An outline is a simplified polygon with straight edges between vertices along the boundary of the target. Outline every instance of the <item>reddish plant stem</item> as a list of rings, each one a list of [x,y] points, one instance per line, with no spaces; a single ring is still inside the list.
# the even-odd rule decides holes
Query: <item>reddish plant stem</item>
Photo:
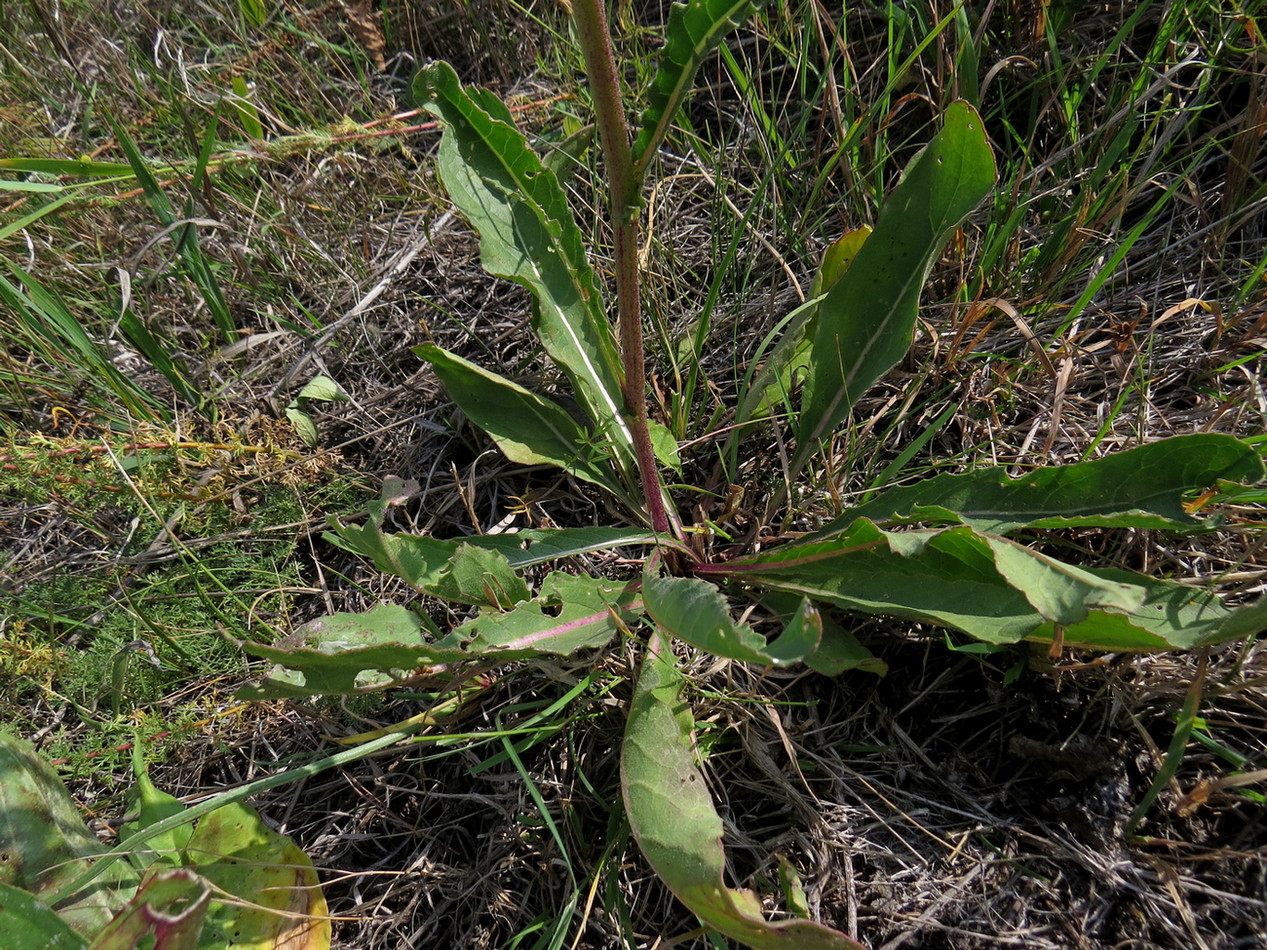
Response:
[[[674,527],[666,507],[649,431],[639,289],[638,247],[639,221],[639,184],[633,172],[631,149],[604,0],[572,0],[572,16],[585,61],[610,193],[610,214],[613,227],[619,337],[624,375],[621,385],[644,496],[653,530],[667,533]]]

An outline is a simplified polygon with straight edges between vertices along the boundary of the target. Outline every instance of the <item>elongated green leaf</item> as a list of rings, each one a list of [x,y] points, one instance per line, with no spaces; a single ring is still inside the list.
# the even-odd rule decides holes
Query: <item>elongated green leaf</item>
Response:
[[[915,159],[885,204],[873,232],[858,251],[855,260],[819,306],[811,360],[803,394],[795,470],[799,470],[819,440],[827,435],[846,417],[855,401],[901,359],[911,344],[921,287],[950,230],[958,226],[990,191],[996,178],[995,164],[979,115],[965,102],[954,102],[946,112],[943,128]]]
[[[726,601],[715,586],[700,580],[680,577],[662,577],[646,574],[643,584],[644,606],[661,630],[718,656],[770,666],[787,666],[803,660],[817,648],[821,633],[821,623],[815,624],[813,617],[800,616],[799,623],[790,623],[780,637],[771,643],[746,624],[736,624],[730,616]]]
[[[861,950],[860,946],[835,930],[807,920],[765,921],[756,894],[727,887],[724,883],[725,856],[722,841],[722,823],[714,808],[698,763],[691,712],[682,695],[684,682],[665,643],[654,636],[641,669],[631,706],[621,756],[621,785],[631,830],[649,864],[674,894],[708,926],[751,947],[772,950]]]
[[[22,287],[16,286],[0,275],[0,303],[18,323],[23,334],[31,344],[55,364],[69,361],[90,370],[94,381],[107,387],[131,412],[144,419],[155,420],[160,417],[161,406],[155,398],[115,366],[87,333],[64,299],[54,291],[45,287],[30,274],[6,260],[4,264]]]
[[[221,331],[231,340],[236,338],[236,326],[214,269],[202,249],[196,224],[191,221],[177,228],[171,228],[178,220],[174,210],[135,143],[125,128],[111,117],[110,122],[116,138],[152,209],[163,225],[172,231],[172,237],[190,278],[200,292],[202,299]],[[207,133],[213,133],[215,121]],[[188,213],[183,216],[187,219],[193,216]]]
[[[619,353],[581,237],[558,181],[530,148],[502,102],[483,90],[464,88],[449,65],[438,61],[421,69],[414,81],[413,93],[421,106],[445,119],[446,129],[439,156],[439,170],[452,199],[480,234],[483,265],[490,273],[516,281],[530,290],[535,297],[534,328],[547,352],[571,379],[579,401],[624,462],[632,458],[632,436],[624,420]]]
[[[725,36],[765,5],[765,0],[690,0],[686,3],[674,3],[671,7],[661,58],[648,95],[649,104],[641,119],[641,127],[633,147],[635,179],[641,182],[649,165],[692,86],[696,73],[708,55],[715,50]]]
[[[1092,461],[1039,469],[1013,479],[1000,467],[937,476],[912,485],[890,489],[857,506],[813,535],[818,540],[847,529],[861,516],[877,522],[963,523],[991,533],[1005,533],[1022,527],[1051,528],[1082,526],[1193,529],[1210,528],[1212,523],[1192,517],[1183,506],[1184,494],[1211,488],[1221,480],[1255,485],[1264,478],[1263,463],[1256,449],[1230,436],[1217,434],[1191,434],[1158,441]]]
[[[888,532],[863,519],[826,541],[803,542],[750,558],[695,569],[704,576],[721,575],[874,615],[887,615],[957,629],[988,643],[1011,643],[1026,639],[1045,643],[1060,635],[1066,644],[1096,649],[1146,651],[1188,648],[1256,633],[1267,620],[1267,601],[1236,609],[1226,607],[1214,594],[1127,572],[1073,567],[1001,537],[983,534],[967,526]]]
[[[422,621],[412,612],[396,605],[383,605],[361,614],[339,613],[310,622],[276,645],[244,644],[244,650],[294,672],[275,671],[261,687],[243,691],[244,697],[255,698],[349,693],[404,677],[421,667],[462,663],[473,660],[511,661],[546,654],[563,655],[604,645],[626,624],[637,623],[630,611],[637,607],[634,590],[616,583],[555,572],[545,578],[539,595],[505,612],[489,610],[466,622],[438,641],[428,643]]]
[[[462,545],[498,552],[515,569],[616,547],[662,545],[686,552],[681,542],[638,528],[601,527],[566,529],[530,529],[504,534],[471,536],[458,540],[443,540],[407,533],[384,533],[379,526],[380,517],[360,526],[342,526],[324,535],[326,539],[349,551],[371,558],[379,569],[400,577],[418,590],[443,595],[439,588],[442,573]]]
[[[611,472],[606,472],[585,455],[585,448],[590,440],[589,434],[561,407],[504,378],[431,344],[417,347],[418,355],[430,362],[451,397],[473,423],[489,434],[509,459],[525,464],[551,464],[620,495],[621,487]]]
[[[103,162],[86,159],[75,160],[27,158],[15,157],[11,158],[0,158],[0,170],[16,172],[30,172],[55,175],[67,175],[93,177],[131,177],[133,173],[132,167],[124,163]]]

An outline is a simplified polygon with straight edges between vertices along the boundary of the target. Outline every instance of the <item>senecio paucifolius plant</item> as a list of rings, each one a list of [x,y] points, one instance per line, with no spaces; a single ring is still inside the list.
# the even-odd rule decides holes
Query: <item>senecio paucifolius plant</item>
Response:
[[[1110,457],[1008,477],[999,467],[945,475],[880,492],[809,535],[772,546],[714,554],[691,540],[709,526],[684,523],[661,474],[678,463],[674,436],[647,413],[638,255],[643,188],[661,144],[705,57],[760,5],[749,0],[696,0],[672,7],[665,43],[637,129],[628,129],[603,0],[573,0],[571,16],[586,68],[609,200],[615,283],[614,309],[600,284],[558,178],[517,128],[506,105],[488,91],[467,87],[442,61],[423,67],[413,84],[417,100],[445,124],[436,164],[450,198],[478,231],[484,268],[527,287],[534,300],[532,325],[546,354],[569,381],[584,420],[552,400],[432,344],[419,348],[463,413],[517,463],[555,466],[611,494],[627,511],[628,525],[547,530],[443,540],[382,530],[386,496],[363,526],[338,526],[330,537],[428,594],[477,608],[474,617],[445,634],[402,605],[328,617],[304,627],[300,646],[248,648],[286,668],[263,687],[271,696],[350,692],[409,670],[572,653],[606,644],[622,630],[646,631],[646,650],[629,713],[622,758],[622,789],[630,827],[649,863],[671,890],[710,926],[753,947],[857,947],[843,934],[810,920],[766,921],[753,894],[724,885],[721,825],[699,770],[691,716],[670,642],[674,637],[722,657],[775,667],[801,663],[828,675],[878,662],[842,627],[824,619],[820,606],[939,625],[991,644],[1034,643],[1108,650],[1191,649],[1251,635],[1267,626],[1267,601],[1232,609],[1211,592],[1119,570],[1069,565],[1012,537],[1023,531],[1088,526],[1196,531],[1215,526],[1185,508],[1185,498],[1224,483],[1257,483],[1265,473],[1256,449],[1229,436],[1198,434],[1146,444]],[[788,484],[800,479],[861,397],[911,346],[920,291],[947,238],[990,193],[996,180],[994,158],[979,116],[969,104],[955,101],[889,196],[874,226],[847,235],[824,263],[813,298],[788,316],[737,398],[723,451],[733,470],[746,435],[777,414],[793,437]],[[548,570],[534,591],[523,570],[585,552],[641,545],[650,551],[641,578],[631,583]],[[724,589],[782,617],[783,633],[770,640],[733,618]]]

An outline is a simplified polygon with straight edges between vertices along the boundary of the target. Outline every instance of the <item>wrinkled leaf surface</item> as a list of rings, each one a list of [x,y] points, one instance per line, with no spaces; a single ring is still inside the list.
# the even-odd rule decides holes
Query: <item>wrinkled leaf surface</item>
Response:
[[[31,892],[37,898],[53,896],[87,869],[93,858],[107,850],[88,829],[55,770],[26,741],[0,731],[0,882]],[[85,936],[95,935],[134,894],[138,881],[134,870],[118,862],[80,892],[59,903],[56,909],[68,925]]]
[[[1233,639],[1252,633],[1267,614],[1267,600],[1242,608],[1228,608],[1212,593],[1122,571],[1073,567],[1002,537],[980,533],[967,526],[889,532],[863,519],[826,541],[802,542],[749,558],[697,568],[697,574],[725,576],[869,614],[893,616],[959,630],[985,642],[1051,641],[1061,626],[1065,644],[1095,649],[1148,651],[1189,648]]]

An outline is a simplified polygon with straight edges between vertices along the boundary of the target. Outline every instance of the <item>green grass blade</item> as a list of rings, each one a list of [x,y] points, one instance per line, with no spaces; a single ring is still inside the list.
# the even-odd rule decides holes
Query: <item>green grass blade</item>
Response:
[[[139,418],[156,421],[163,416],[163,404],[120,371],[91,338],[61,296],[40,284],[36,279],[9,261],[2,261],[21,286],[15,285],[0,275],[0,301],[15,320],[23,336],[52,364],[64,366],[69,362],[78,370],[77,375],[86,375],[116,397],[128,411]]]
[[[124,178],[133,176],[133,169],[129,164],[97,161],[85,159],[76,160],[25,158],[16,157],[12,158],[0,158],[0,170],[55,175],[68,175],[80,177]]]
[[[968,104],[958,101],[947,111],[944,127],[915,159],[885,205],[875,229],[860,248],[851,266],[820,304],[812,357],[802,399],[797,458],[792,467],[795,474],[803,465],[817,444],[846,417],[856,399],[900,360],[910,345],[923,282],[949,231],[958,225],[991,190],[996,176],[994,160],[979,116]]]
[[[633,436],[624,420],[620,360],[612,330],[607,322],[600,292],[564,193],[513,123],[503,103],[484,91],[464,88],[449,65],[439,61],[423,69],[414,82],[414,95],[423,107],[443,118],[447,126],[438,163],[440,174],[454,202],[480,233],[482,262],[488,272],[511,279],[529,289],[535,298],[534,328],[549,355],[571,379],[579,400],[606,440],[614,445],[623,466],[633,459]]]
[[[660,63],[648,94],[649,104],[641,119],[641,126],[633,147],[635,181],[642,181],[647,169],[691,87],[696,73],[702,63],[727,34],[764,5],[764,0],[694,0],[688,3],[674,3],[671,8]]]
[[[714,807],[698,763],[693,718],[683,696],[685,683],[664,640],[659,635],[652,637],[635,688],[621,754],[621,785],[631,830],[649,864],[665,884],[706,925],[751,947],[772,950],[861,950],[860,946],[839,932],[807,920],[765,921],[758,896],[749,891],[729,888],[724,884],[725,855],[722,843],[722,822]]]
[[[175,227],[172,234],[188,274],[198,290],[216,325],[229,341],[237,338],[236,326],[211,263],[203,253],[195,226],[191,221],[181,225],[169,201],[132,138],[122,126],[111,118],[111,125],[135,176],[141,185],[151,208],[165,228]],[[199,161],[199,168],[205,168],[210,151],[204,142],[203,155]]]

